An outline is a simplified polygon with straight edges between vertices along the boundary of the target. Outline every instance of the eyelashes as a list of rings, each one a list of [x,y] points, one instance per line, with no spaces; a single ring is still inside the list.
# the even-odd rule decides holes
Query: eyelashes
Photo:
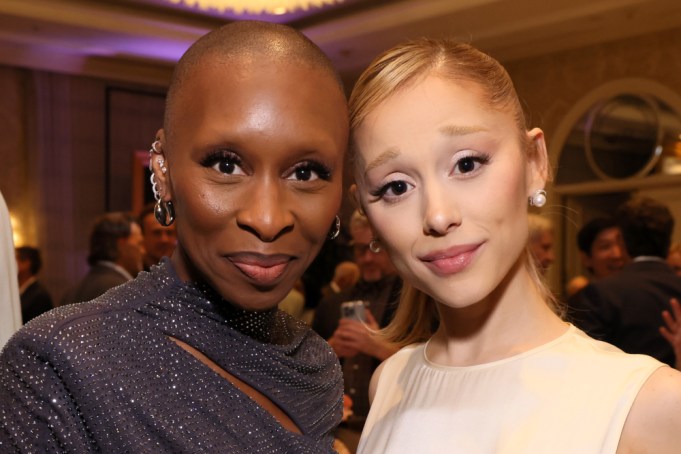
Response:
[[[331,178],[331,169],[319,162],[310,160],[297,164],[294,168],[291,176],[298,181],[312,181],[318,179],[329,181]]]
[[[482,165],[488,164],[490,160],[490,156],[484,154],[482,155],[472,155],[464,156],[458,159],[455,164],[453,170],[455,174],[463,175],[477,171]]]
[[[221,173],[230,175],[239,174],[243,174],[241,158],[234,152],[227,150],[218,150],[210,153],[200,161],[200,164],[205,167],[211,167]]]
[[[406,182],[402,180],[395,180],[384,185],[374,190],[369,192],[372,197],[379,198],[384,198],[389,191],[392,193],[391,196],[399,196],[405,193],[409,190],[410,185]]]
[[[489,154],[470,154],[457,159],[450,172],[450,176],[460,180],[474,177],[480,172],[482,167],[490,162],[491,158]],[[372,190],[368,190],[370,195],[377,200],[383,200],[387,202],[396,202],[415,187],[413,184],[403,179],[396,178]]]
[[[221,173],[227,175],[247,175],[247,169],[239,155],[231,150],[217,150],[210,153],[199,162],[203,167],[212,168]],[[314,181],[319,179],[326,181],[331,180],[332,174],[332,170],[326,165],[316,160],[308,159],[297,163],[282,173],[285,179],[303,182]]]

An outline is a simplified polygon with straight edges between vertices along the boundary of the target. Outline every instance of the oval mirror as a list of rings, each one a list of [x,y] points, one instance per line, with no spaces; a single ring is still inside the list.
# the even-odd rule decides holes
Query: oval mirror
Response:
[[[658,106],[655,100],[644,95],[622,94],[606,100],[596,105],[590,110],[585,127],[585,148],[587,160],[594,173],[603,179],[622,179],[647,175],[655,166],[662,151],[662,131]]]

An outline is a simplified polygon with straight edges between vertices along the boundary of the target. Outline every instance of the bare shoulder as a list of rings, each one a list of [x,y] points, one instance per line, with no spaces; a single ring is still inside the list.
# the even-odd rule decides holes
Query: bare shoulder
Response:
[[[663,454],[670,453],[677,453],[681,444],[681,372],[668,367],[662,367],[653,373],[641,389],[631,409],[624,426],[618,449],[618,454],[649,453]]]

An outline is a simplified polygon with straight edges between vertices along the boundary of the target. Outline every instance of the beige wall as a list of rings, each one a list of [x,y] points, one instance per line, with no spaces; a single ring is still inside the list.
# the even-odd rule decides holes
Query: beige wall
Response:
[[[552,142],[552,138],[564,135],[562,122],[567,114],[577,103],[602,86],[621,79],[640,80],[663,86],[681,97],[681,28],[588,47],[505,64],[528,111],[530,126],[540,126],[545,132],[555,173],[562,170],[554,166],[559,162],[561,144]],[[544,210],[558,226],[558,244],[559,256],[571,257],[575,261],[577,256],[565,248],[576,248],[573,234],[575,227],[568,236],[566,225],[582,223],[581,213],[568,210],[561,206],[556,194],[549,193],[549,203]],[[669,203],[677,220],[676,240],[681,239],[681,197],[673,195],[681,193],[679,186],[646,192]],[[560,291],[564,283],[578,267],[573,263],[559,263],[550,270],[549,279],[554,290]]]

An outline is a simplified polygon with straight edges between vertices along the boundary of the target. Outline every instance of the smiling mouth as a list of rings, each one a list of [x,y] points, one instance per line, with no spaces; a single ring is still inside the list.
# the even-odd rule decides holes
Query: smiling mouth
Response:
[[[238,269],[247,277],[257,285],[262,286],[272,286],[280,279],[293,259],[292,256],[282,254],[266,255],[255,253],[240,253],[230,255],[227,257],[232,263]]]

